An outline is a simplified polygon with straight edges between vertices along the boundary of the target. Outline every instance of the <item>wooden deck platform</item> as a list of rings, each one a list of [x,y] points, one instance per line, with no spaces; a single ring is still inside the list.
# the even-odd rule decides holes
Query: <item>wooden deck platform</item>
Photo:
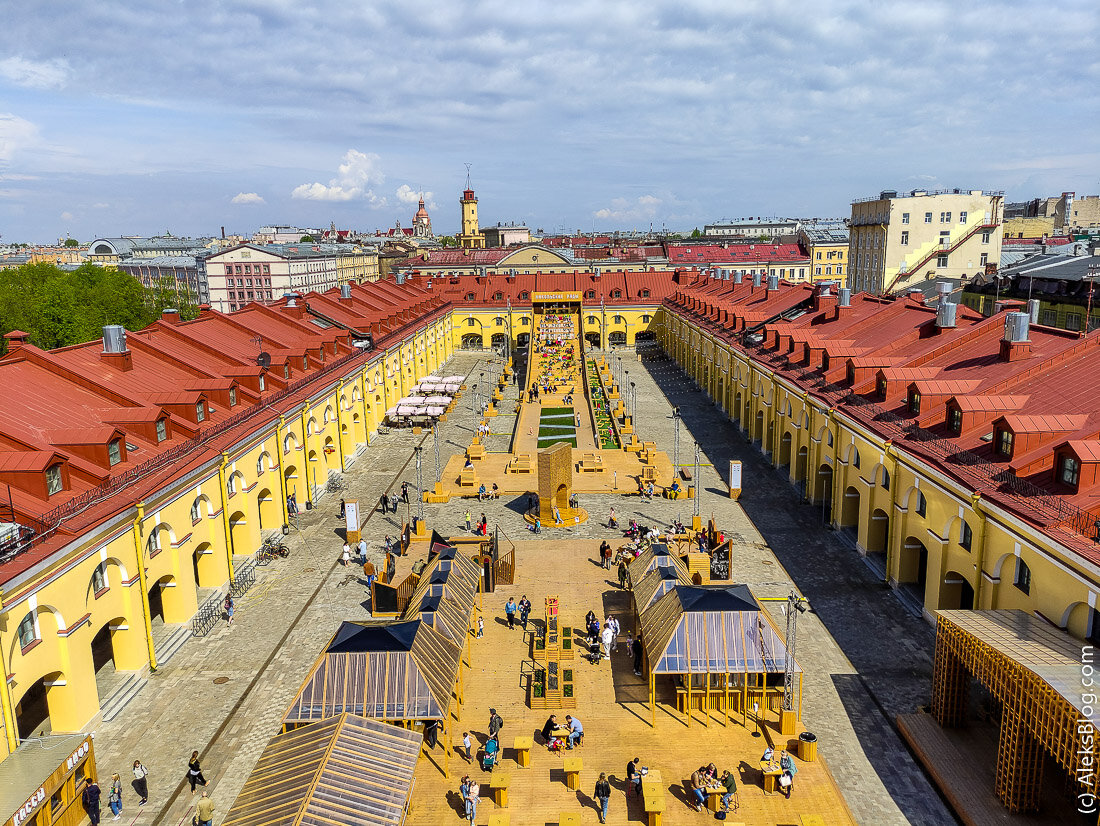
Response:
[[[509,596],[525,596],[540,607],[546,594],[559,594],[561,621],[577,628],[590,608],[601,616],[616,615],[625,633],[632,628],[628,593],[619,589],[613,574],[598,566],[598,540],[581,540],[553,546],[553,563],[548,565],[546,541],[517,542],[516,584],[485,596],[485,637],[472,641],[472,664],[465,681],[465,703],[454,730],[456,739],[468,730],[476,745],[485,741],[489,707],[495,707],[505,722],[500,738],[504,748],[500,769],[511,774],[508,809],[512,823],[534,826],[559,823],[561,812],[579,813],[581,824],[597,824],[598,814],[592,794],[599,772],[607,772],[613,789],[608,824],[644,823],[641,800],[626,788],[625,766],[632,757],[661,772],[666,803],[663,824],[701,823],[709,814],[698,814],[689,804],[684,784],[694,769],[711,762],[738,775],[740,808],[726,822],[769,825],[799,823],[803,815],[820,815],[829,826],[855,824],[823,761],[799,762],[792,799],[762,792],[758,762],[765,742],[735,720],[726,726],[718,712],[711,715],[707,726],[702,712],[697,712],[690,730],[677,712],[671,680],[660,681],[656,727],[650,727],[647,684],[633,673],[631,656],[623,650],[597,666],[580,657],[562,665],[575,670],[576,716],[585,727],[584,745],[565,754],[584,758],[578,791],[567,789],[562,756],[549,753],[538,735],[548,712],[527,709],[522,674],[531,667],[530,648],[521,629],[507,629],[502,609]],[[457,789],[463,773],[468,772],[482,784],[483,794],[476,823],[485,824],[498,809],[488,795],[488,774],[458,756],[452,758],[449,781],[437,767],[443,754],[440,745],[418,764],[408,826],[428,826],[459,821]],[[534,736],[529,767],[520,767],[512,745],[515,736]],[[780,748],[787,742],[777,734],[778,721],[771,715],[767,721],[770,734]]]
[[[1044,812],[1037,814],[1010,814],[993,793],[997,734],[995,727],[978,725],[965,729],[945,730],[928,713],[898,714],[897,721],[899,730],[959,818],[968,826],[1037,826],[1055,823],[1095,822],[1095,815],[1083,822],[1069,805],[1066,797],[1056,794],[1044,795]],[[1052,787],[1062,785],[1056,778],[1050,778]]]

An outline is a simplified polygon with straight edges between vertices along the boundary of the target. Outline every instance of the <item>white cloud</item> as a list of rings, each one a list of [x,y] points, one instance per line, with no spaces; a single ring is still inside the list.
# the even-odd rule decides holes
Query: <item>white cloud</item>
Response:
[[[427,209],[436,209],[436,205],[433,199],[433,193],[430,191],[421,192],[412,188],[406,184],[402,184],[396,191],[396,196],[399,203],[406,204],[412,206],[418,206],[420,198],[423,197]]]
[[[657,209],[662,203],[661,199],[651,194],[647,194],[638,197],[632,201],[625,198],[616,198],[611,201],[611,206],[596,210],[593,214],[594,218],[621,221],[632,221],[653,220],[657,214]]]
[[[66,221],[71,221],[74,217],[72,213],[67,211],[63,211],[60,215],[61,220]]]
[[[0,113],[0,162],[10,162],[15,154],[20,150],[37,143],[38,137],[38,127],[29,121],[10,113]]]
[[[372,187],[381,185],[386,178],[378,166],[381,157],[372,153],[364,153],[351,148],[344,156],[344,162],[338,168],[336,177],[332,178],[327,185],[316,182],[300,185],[292,191],[292,197],[298,199],[341,202],[355,200],[365,200],[373,206],[384,206],[387,200],[383,197],[375,195]]]
[[[60,88],[64,86],[69,74],[69,67],[66,61],[59,59],[43,61],[33,61],[20,57],[10,57],[0,61],[0,77],[16,85],[36,89]]]
[[[265,203],[264,198],[255,192],[240,192],[230,200],[232,204],[261,204]]]

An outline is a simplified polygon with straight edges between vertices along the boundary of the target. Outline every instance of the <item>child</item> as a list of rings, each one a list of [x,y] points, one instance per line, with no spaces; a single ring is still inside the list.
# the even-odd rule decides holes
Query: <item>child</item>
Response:
[[[468,732],[463,732],[462,738],[462,743],[465,754],[465,759],[467,763],[470,763],[472,759],[471,754],[472,743]]]
[[[483,618],[479,616],[477,623],[477,632],[476,637],[479,638],[483,637],[484,633],[484,625]]]
[[[632,633],[628,632],[626,639],[626,649],[627,653],[632,652],[633,648],[633,640]]]

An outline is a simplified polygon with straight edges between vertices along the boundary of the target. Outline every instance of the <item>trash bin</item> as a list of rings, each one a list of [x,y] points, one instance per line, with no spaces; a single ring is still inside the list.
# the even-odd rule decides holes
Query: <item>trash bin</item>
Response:
[[[695,499],[695,488],[694,484],[689,484],[687,488],[687,499]]]
[[[805,762],[815,762],[817,753],[817,736],[809,732],[804,732],[799,735],[799,751],[798,755],[801,760]]]

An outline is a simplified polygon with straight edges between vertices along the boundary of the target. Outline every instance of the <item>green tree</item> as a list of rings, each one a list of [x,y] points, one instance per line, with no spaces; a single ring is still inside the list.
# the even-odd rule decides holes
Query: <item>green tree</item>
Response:
[[[698,228],[694,228],[691,234],[691,238],[698,238],[702,236],[702,234]]]
[[[75,239],[71,238],[67,238],[64,243],[65,248],[72,248],[79,247],[79,242]]]
[[[300,239],[300,243],[312,243],[316,240],[310,235],[303,235]]]

